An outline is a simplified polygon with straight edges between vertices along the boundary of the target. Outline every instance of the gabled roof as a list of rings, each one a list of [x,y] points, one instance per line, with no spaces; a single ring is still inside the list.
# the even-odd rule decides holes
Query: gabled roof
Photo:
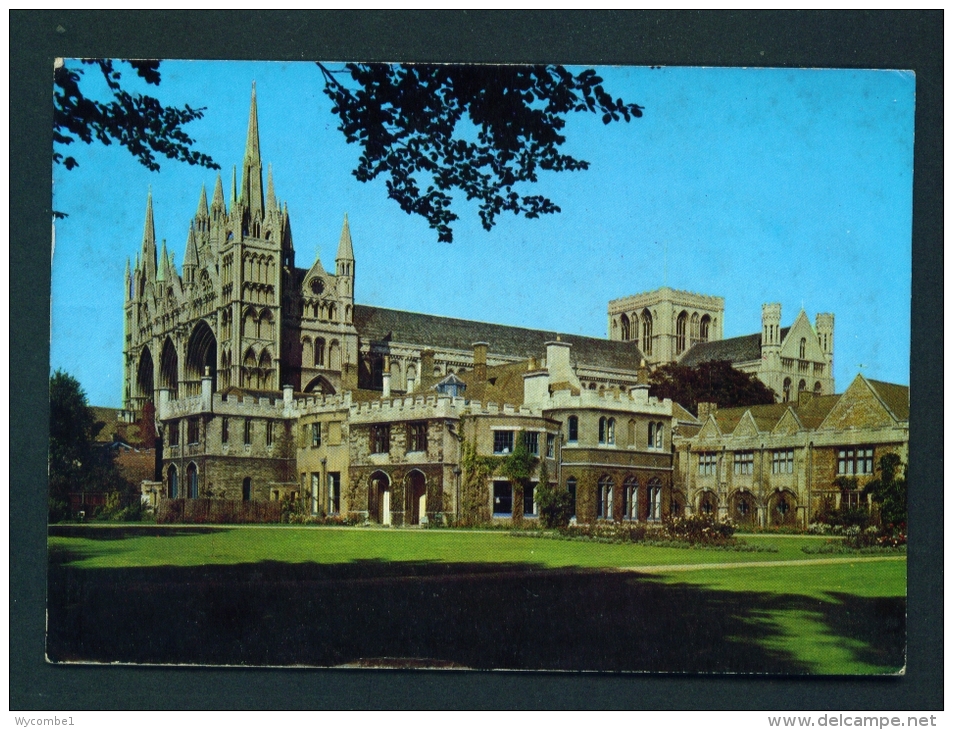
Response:
[[[545,343],[558,339],[571,345],[571,359],[578,366],[636,371],[643,355],[633,341],[624,342],[545,331],[360,305],[354,305],[353,322],[362,339],[369,342],[392,342],[421,347],[422,349],[441,348],[465,351],[471,350],[474,342],[488,342],[490,354],[525,359],[542,357],[546,350]]]
[[[748,335],[696,344],[677,362],[681,365],[693,367],[703,362],[725,360],[734,363],[747,362],[761,359],[761,333]],[[782,340],[787,334],[790,327],[779,330]]]
[[[898,420],[903,421],[909,421],[909,387],[885,382],[867,379],[867,382],[887,407]]]

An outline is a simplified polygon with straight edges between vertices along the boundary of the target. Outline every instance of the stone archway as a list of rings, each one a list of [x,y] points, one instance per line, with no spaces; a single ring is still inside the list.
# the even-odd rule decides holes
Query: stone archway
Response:
[[[405,492],[407,503],[406,508],[407,524],[417,525],[427,521],[427,504],[426,479],[423,473],[415,469],[407,475]]]
[[[701,492],[698,498],[698,503],[697,514],[714,519],[718,518],[718,508],[719,506],[717,494],[709,490]]]
[[[391,481],[387,474],[381,471],[376,471],[370,477],[368,490],[368,519],[382,525],[392,525],[391,502]]]
[[[787,490],[777,490],[770,498],[768,502],[768,523],[771,525],[792,525],[796,524],[797,506],[797,500],[794,494]]]
[[[756,497],[751,492],[745,491],[739,491],[732,495],[729,504],[729,518],[736,523],[740,525],[755,525],[758,521],[758,509]]]

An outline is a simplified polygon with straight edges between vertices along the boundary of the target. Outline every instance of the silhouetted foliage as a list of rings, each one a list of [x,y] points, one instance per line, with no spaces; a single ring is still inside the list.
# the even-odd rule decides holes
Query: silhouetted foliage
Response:
[[[114,462],[112,449],[95,445],[94,439],[105,424],[97,420],[88,404],[86,395],[77,379],[57,369],[50,380],[49,521],[54,522],[69,516],[69,494],[81,492],[117,492],[127,499],[133,496],[134,488],[118,471]]]
[[[899,475],[901,461],[899,456],[889,452],[881,457],[878,469],[880,476],[867,484],[864,491],[872,496],[873,501],[880,505],[880,517],[882,525],[902,531],[906,523],[907,481],[905,466],[903,476]]]
[[[71,170],[79,164],[73,156],[65,156],[61,148],[79,141],[89,144],[96,141],[108,146],[115,142],[126,148],[141,164],[153,171],[160,170],[157,155],[214,169],[220,168],[209,156],[191,149],[195,141],[182,129],[186,123],[203,117],[204,108],[164,106],[158,99],[146,95],[129,93],[121,84],[122,76],[111,59],[85,59],[56,67],[54,73],[53,162]],[[106,102],[87,97],[81,86],[85,69],[78,64],[98,67],[113,97]],[[146,83],[158,86],[160,82],[159,61],[155,60],[125,60]]]
[[[762,383],[756,376],[738,371],[727,361],[708,361],[693,367],[671,364],[661,365],[650,374],[650,395],[660,398],[669,398],[696,414],[699,402],[714,402],[720,407],[748,406],[775,403],[775,392]]]
[[[603,81],[591,68],[574,75],[561,66],[536,66],[347,64],[338,72],[318,63],[325,82],[325,93],[330,97],[347,141],[361,144],[362,154],[354,174],[362,183],[384,175],[389,196],[406,212],[424,216],[441,241],[452,242],[451,223],[459,217],[450,210],[452,191],[457,190],[478,203],[483,228],[491,230],[499,213],[508,211],[531,218],[561,210],[555,203],[543,195],[523,195],[516,187],[537,181],[540,170],[556,171],[587,170],[589,163],[558,151],[566,139],[561,132],[571,111],[601,114],[604,123],[642,117],[642,107],[613,98],[603,89]],[[350,76],[350,82],[339,82],[337,74]]]

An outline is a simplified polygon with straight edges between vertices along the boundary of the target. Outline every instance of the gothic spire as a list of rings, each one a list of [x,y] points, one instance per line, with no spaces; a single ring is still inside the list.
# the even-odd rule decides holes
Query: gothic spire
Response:
[[[156,271],[156,247],[152,197],[150,185],[147,200],[147,206],[142,244],[142,260],[147,279],[155,280]]]
[[[132,294],[132,276],[131,271],[130,260],[128,256],[127,258],[125,270],[125,300],[127,301],[131,298]]]
[[[216,177],[215,189],[214,189],[212,205],[212,212],[219,211],[224,215],[225,211],[225,206],[221,174],[219,173]]]
[[[266,214],[273,212],[280,213],[280,209],[275,195],[271,164],[269,163],[268,167],[267,186],[266,209]]]
[[[196,216],[199,219],[207,219],[209,215],[209,210],[207,200],[205,184],[203,183],[201,190]]]
[[[351,238],[347,214],[345,212],[344,220],[339,245],[336,256],[338,262],[344,261],[353,262],[354,258]]]
[[[257,112],[256,89],[253,81],[246,147],[243,165],[241,199],[248,213],[251,220],[263,218],[262,174],[261,165]]]
[[[232,209],[237,201],[237,176],[236,167],[237,166],[233,165],[233,170],[231,186],[231,190],[229,208]]]
[[[160,257],[159,258],[159,264],[158,273],[156,277],[156,282],[164,282],[169,278],[168,271],[168,257],[165,238],[163,239]]]
[[[195,239],[195,231],[194,226],[190,226],[183,265],[183,271],[186,267],[198,265],[198,260],[197,249]]]

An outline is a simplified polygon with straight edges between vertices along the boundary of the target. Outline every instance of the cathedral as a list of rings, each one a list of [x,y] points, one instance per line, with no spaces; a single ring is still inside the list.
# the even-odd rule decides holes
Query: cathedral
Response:
[[[221,176],[216,179],[210,205],[204,185],[188,228],[181,270],[164,243],[157,248],[151,192],[148,196],[141,252],[126,268],[124,315],[124,411],[138,415],[154,406],[159,437],[155,481],[142,483],[150,501],[204,497],[245,502],[294,500],[315,515],[340,514],[384,524],[459,524],[501,519],[517,521],[536,516],[532,482],[518,494],[507,481],[475,480],[466,471],[465,442],[484,455],[510,454],[519,440],[573,496],[577,519],[656,519],[693,510],[694,497],[679,486],[673,461],[678,434],[695,434],[705,423],[677,404],[648,397],[648,371],[659,364],[728,360],[773,387],[780,401],[796,401],[801,393],[822,396],[833,394],[833,314],[819,314],[813,327],[802,311],[790,327],[781,327],[780,304],[764,304],[761,333],[723,339],[724,299],[665,288],[612,301],[608,310],[609,338],[584,337],[355,304],[356,261],[348,221],[345,215],[333,267],[326,269],[318,257],[306,268],[296,264],[289,209],[277,196],[271,168],[264,172],[260,150],[256,93],[253,86],[241,178],[233,171],[227,198]]]

